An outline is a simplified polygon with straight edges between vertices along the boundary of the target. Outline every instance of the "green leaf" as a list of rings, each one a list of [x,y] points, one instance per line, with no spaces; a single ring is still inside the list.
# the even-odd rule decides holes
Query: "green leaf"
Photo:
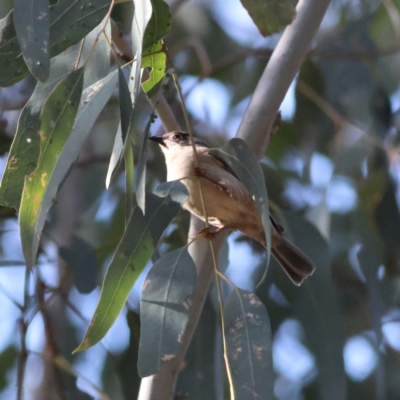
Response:
[[[141,377],[149,376],[157,372],[160,367],[178,355],[182,342],[182,337],[187,325],[196,283],[196,268],[186,246],[167,254],[158,260],[150,270],[144,283],[141,301],[141,332],[139,348],[138,370]]]
[[[49,77],[50,69],[50,51],[49,28],[49,5],[48,0],[14,0],[14,23],[18,41],[20,45],[25,61],[30,71],[35,78],[43,82]]]
[[[14,346],[10,345],[3,350],[0,354],[0,391],[4,390],[10,382],[7,382],[10,380],[9,373],[12,368],[15,364],[17,360],[19,352]]]
[[[22,111],[19,119],[18,128],[12,144],[8,158],[6,169],[3,176],[0,188],[0,204],[13,208],[18,209],[20,205],[20,201],[24,183],[25,176],[30,174],[36,167],[40,152],[39,139],[38,133],[40,128],[40,115],[44,103],[60,81],[64,79],[71,73],[79,51],[78,45],[70,48],[63,53],[51,60],[50,78],[44,83],[38,82],[38,83],[30,99]]]
[[[225,330],[229,361],[237,399],[250,400],[273,399],[273,389],[274,375],[272,361],[272,341],[270,324],[267,311],[262,303],[255,294],[235,287],[227,300],[224,308]]]
[[[268,266],[271,250],[271,237],[268,198],[263,172],[257,159],[254,153],[248,145],[242,139],[234,138],[229,141],[223,146],[210,152],[215,154],[223,158],[226,163],[231,167],[241,182],[251,194],[257,206],[260,213],[266,237]]]
[[[37,251],[48,208],[43,203],[43,197],[48,189],[53,170],[62,149],[71,131],[82,93],[83,75],[83,69],[74,71],[58,84],[45,103],[41,116],[41,128],[39,132],[40,142],[40,155],[36,169],[26,178],[22,195],[19,219],[22,247],[27,266],[31,267],[35,264]]]
[[[123,151],[124,147],[124,143],[122,137],[122,133],[121,122],[118,127],[117,132],[115,138],[110,160],[107,172],[105,185],[108,190],[112,180],[117,170],[117,166],[118,166],[121,160],[121,155]]]
[[[94,247],[87,241],[75,235],[72,235],[70,245],[67,247],[59,247],[59,255],[67,262],[69,267],[71,268],[74,279],[74,284],[80,293],[90,293],[96,288],[97,282],[96,277],[97,269],[97,265]]]
[[[134,210],[132,216],[127,226],[123,237],[120,242],[105,276],[99,302],[89,327],[82,342],[74,352],[82,351],[94,345],[102,339],[114,322],[124,306],[132,286],[149,260],[161,235],[179,209],[179,205],[168,198],[162,199],[148,192],[146,200],[148,213],[144,216],[138,206]]]
[[[154,45],[162,39],[169,33],[171,26],[171,15],[170,10],[168,5],[165,1],[161,0],[151,0],[153,10],[150,21],[147,25],[144,36],[143,43],[143,50],[144,54],[154,51],[152,49]]]
[[[148,79],[142,83],[143,90],[147,93],[157,85],[163,78],[165,74],[166,64],[166,55],[164,51],[162,51],[163,46],[161,42],[157,42],[151,49],[150,53],[143,56],[142,61],[142,68],[147,68],[147,67],[151,69],[150,74]]]
[[[295,17],[296,12],[295,9],[298,0],[241,0],[242,4],[247,11],[260,32],[264,37],[280,31],[287,25],[291,23]]]
[[[54,57],[80,40],[99,24],[105,16],[111,3],[111,0],[76,0],[72,3],[69,1],[59,1],[55,4],[49,6],[50,32],[50,55]],[[18,43],[13,22],[13,12],[11,11],[0,23],[0,68],[2,72],[0,76],[0,86],[8,86],[20,80],[27,75],[29,71],[23,59],[21,50]]]
[[[13,21],[13,10],[11,10],[6,17],[0,20],[0,68],[1,72],[0,77],[0,86],[9,86],[17,82],[29,74],[29,71],[23,59],[23,56],[17,39]]]

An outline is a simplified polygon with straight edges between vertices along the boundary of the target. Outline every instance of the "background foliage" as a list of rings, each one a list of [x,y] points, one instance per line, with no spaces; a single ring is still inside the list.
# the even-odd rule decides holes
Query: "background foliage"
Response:
[[[135,173],[128,162],[134,158],[136,174],[147,159],[146,190],[153,191],[165,178],[165,163],[158,149],[149,145],[146,159],[146,129],[157,135],[165,132],[158,118],[149,128],[149,119],[153,110],[144,93],[137,94],[134,118],[131,110],[125,70],[120,72],[103,35],[85,67],[71,74],[80,51],[81,66],[92,46],[80,48],[79,39],[88,34],[87,43],[92,44],[98,32],[90,33],[105,17],[110,1],[78,1],[68,15],[64,8],[68,1],[52,3],[48,22],[50,29],[49,55],[34,53],[39,59],[24,62],[9,12],[18,1],[0,2],[0,121],[0,147],[3,165],[16,166],[8,153],[14,136],[13,148],[18,150],[18,175],[7,168],[0,187],[1,211],[0,294],[1,298],[0,385],[2,398],[16,398],[18,376],[25,370],[24,398],[87,398],[136,399],[140,382],[137,370],[138,349],[139,339],[139,295],[147,262],[157,241],[148,221],[133,204],[130,184],[124,181]],[[282,106],[283,123],[273,137],[261,163],[272,210],[291,238],[314,260],[318,271],[300,288],[294,287],[272,260],[266,281],[255,289],[266,260],[256,244],[233,232],[219,256],[219,266],[227,268],[227,274],[241,289],[242,298],[252,289],[266,306],[270,319],[274,365],[273,388],[276,399],[395,399],[399,398],[400,339],[400,217],[399,110],[400,104],[399,1],[388,2],[334,0],[331,5],[312,49],[303,63],[298,76]],[[238,0],[170,2],[171,21],[165,8],[160,13],[160,24],[150,21],[152,40],[143,46],[143,66],[153,65],[155,81],[159,59],[160,39],[171,29],[165,40],[169,65],[176,69],[196,132],[216,147],[235,135],[239,121],[280,34],[263,39]],[[213,287],[178,381],[177,393],[187,391],[190,399],[221,398],[228,393],[223,369],[218,301]],[[125,308],[103,340],[89,350],[71,355],[81,342],[99,300],[101,283],[109,266],[123,262],[132,245],[121,240],[126,229],[133,234],[145,233],[137,239],[140,265],[127,272],[123,294],[115,300]],[[16,211],[22,198],[19,219],[29,221],[35,204],[23,182],[38,164],[58,178],[68,171],[74,152],[83,145],[80,155],[57,196],[58,183],[48,181],[39,220],[20,234]],[[165,273],[160,256],[172,252],[187,261],[182,248],[187,241],[188,214],[176,208],[157,222],[161,242],[151,260]],[[133,11],[130,3],[116,4],[111,16],[119,24],[106,27],[109,37],[129,39]],[[132,154],[126,153],[126,175],[122,164],[115,168],[109,189],[104,188],[111,153],[118,154],[118,137],[135,139]],[[164,94],[183,127],[183,117],[172,83],[167,83]],[[68,132],[74,139],[65,162],[57,158]],[[150,216],[157,207],[167,207],[169,187],[162,198],[151,196]],[[228,325],[237,299],[230,297],[225,311]],[[21,241],[39,247],[38,260],[33,253],[21,248]],[[193,269],[183,268],[185,283],[194,281]],[[130,57],[118,47],[118,62],[122,66]],[[34,275],[25,274],[25,262],[37,265]],[[45,151],[53,136],[58,139],[54,153]],[[65,118],[59,126],[52,124],[52,112]],[[79,88],[84,90],[79,108],[73,98]],[[38,225],[44,229],[41,243],[34,234]],[[133,213],[136,226],[129,226],[125,214]],[[153,359],[142,367],[153,374]],[[44,129],[44,136],[36,136],[39,122]],[[47,38],[38,25],[38,38]],[[143,297],[151,308],[155,299]],[[190,285],[182,291],[190,297]],[[162,27],[160,35],[154,26]]]

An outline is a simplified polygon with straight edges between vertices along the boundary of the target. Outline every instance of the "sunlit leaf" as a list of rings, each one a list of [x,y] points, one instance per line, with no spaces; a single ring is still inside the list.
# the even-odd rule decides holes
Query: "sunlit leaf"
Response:
[[[38,82],[34,92],[20,115],[17,132],[14,138],[12,146],[9,154],[6,168],[2,180],[0,190],[0,203],[9,207],[17,209],[19,208],[21,196],[23,188],[25,176],[30,174],[36,167],[40,151],[39,141],[40,115],[44,103],[57,85],[62,80],[72,72],[74,65],[78,56],[79,50],[78,45],[70,48],[58,56],[52,59],[49,79],[44,83]]]
[[[150,270],[144,283],[141,301],[141,330],[138,366],[139,374],[142,378],[156,373],[161,366],[174,358],[179,353],[182,342],[182,336],[188,322],[196,281],[196,267],[186,247],[167,254],[158,260]]]
[[[225,304],[224,310],[225,328],[225,332],[228,351],[229,364],[231,368],[235,391],[237,398],[242,400],[269,399],[273,400],[273,391],[274,373],[272,363],[272,340],[269,319],[266,309],[254,293],[252,293],[238,288],[233,290]]]
[[[44,81],[49,77],[50,69],[50,51],[49,28],[49,5],[48,0],[14,0],[14,23],[18,41],[24,57],[25,62],[33,76],[40,81]]]
[[[142,83],[143,90],[147,93],[157,85],[163,78],[165,74],[166,64],[166,55],[163,50],[163,46],[161,42],[159,42],[152,47],[150,53],[143,56],[142,61],[142,68],[150,68],[150,72],[149,77],[146,81]]]
[[[140,149],[138,162],[136,170],[136,175],[134,185],[135,186],[136,200],[138,205],[142,210],[145,214],[145,199],[146,177],[147,151],[147,145],[148,139],[147,132],[144,132]]]
[[[143,216],[140,208],[136,207],[127,226],[123,237],[120,242],[105,276],[99,302],[83,341],[75,351],[81,351],[92,346],[102,339],[117,318],[123,307],[135,281],[149,260],[161,235],[179,209],[179,205],[168,198],[163,199],[149,193],[146,200],[148,212]]]
[[[241,0],[243,5],[249,13],[253,21],[261,33],[264,37],[272,34],[278,32],[293,21],[295,14],[295,8],[298,0]]]
[[[119,164],[124,147],[124,144],[122,136],[121,122],[118,127],[117,132],[115,138],[110,160],[107,172],[105,185],[108,190],[112,180],[116,171],[116,169]]]
[[[36,169],[26,178],[22,195],[19,219],[22,247],[27,266],[32,267],[35,263],[37,251],[48,208],[43,206],[43,197],[47,190],[53,170],[62,149],[71,131],[82,93],[83,75],[83,69],[74,71],[58,84],[46,102],[40,117],[41,125],[39,133],[40,141],[40,155]]]

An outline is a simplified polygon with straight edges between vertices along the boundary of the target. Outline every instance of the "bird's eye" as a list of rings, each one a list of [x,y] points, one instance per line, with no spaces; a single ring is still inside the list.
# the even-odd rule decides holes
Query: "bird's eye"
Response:
[[[173,140],[179,140],[181,137],[181,135],[177,134],[176,133],[173,137]]]

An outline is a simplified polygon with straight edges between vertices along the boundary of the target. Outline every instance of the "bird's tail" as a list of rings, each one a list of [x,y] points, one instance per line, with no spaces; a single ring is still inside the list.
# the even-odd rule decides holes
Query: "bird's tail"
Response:
[[[308,276],[313,274],[315,267],[313,263],[304,253],[288,240],[277,232],[273,232],[272,244],[272,248],[271,252],[292,281],[296,285],[301,285]]]

